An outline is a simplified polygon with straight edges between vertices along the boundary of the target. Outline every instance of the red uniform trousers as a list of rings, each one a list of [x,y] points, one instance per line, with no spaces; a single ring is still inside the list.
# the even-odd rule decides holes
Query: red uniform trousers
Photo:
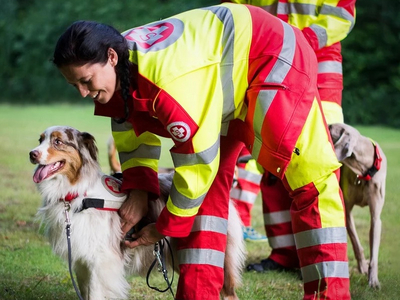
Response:
[[[177,291],[176,299],[184,300],[216,300],[220,299],[220,292],[222,288],[224,279],[224,260],[226,245],[226,240],[229,198],[236,161],[243,144],[237,140],[221,136],[220,148],[220,167],[211,187],[200,208],[195,220],[192,231],[188,237],[178,239],[178,254],[180,262],[180,274]]]
[[[253,207],[255,201],[260,190],[259,179],[260,175],[252,172],[246,169],[246,163],[241,163],[237,162],[238,172],[237,185],[232,188],[231,194],[231,198],[235,204],[237,210],[244,226],[248,227],[251,226],[251,211]],[[250,153],[244,146],[238,158],[250,155]]]

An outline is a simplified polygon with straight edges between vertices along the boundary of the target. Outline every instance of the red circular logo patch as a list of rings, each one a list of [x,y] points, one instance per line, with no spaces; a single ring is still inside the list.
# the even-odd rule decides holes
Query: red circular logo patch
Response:
[[[138,50],[142,52],[155,51],[164,49],[175,42],[182,34],[183,30],[183,23],[181,20],[172,18],[164,21],[160,21],[156,22],[143,26],[131,29],[124,32],[122,34],[128,42],[132,50]]]
[[[102,182],[105,188],[112,194],[116,196],[121,197],[125,195],[121,192],[121,181],[113,177],[104,175],[102,178]]]
[[[171,135],[173,139],[177,140],[175,141],[183,142],[187,141],[190,138],[191,134],[191,130],[189,126],[189,125],[184,122],[173,122],[167,126],[167,129]]]

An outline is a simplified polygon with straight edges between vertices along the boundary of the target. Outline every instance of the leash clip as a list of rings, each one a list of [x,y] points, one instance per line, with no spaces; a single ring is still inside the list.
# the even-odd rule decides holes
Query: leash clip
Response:
[[[158,268],[157,268],[159,272],[163,272],[164,271],[163,262],[162,264],[161,254],[159,248],[159,244],[160,243],[156,242],[154,247],[153,254],[154,255],[156,259],[158,264]]]
[[[71,208],[71,206],[69,202],[66,202],[64,199],[64,210],[65,218],[65,222],[67,225],[71,225],[71,224],[69,216],[69,212]]]

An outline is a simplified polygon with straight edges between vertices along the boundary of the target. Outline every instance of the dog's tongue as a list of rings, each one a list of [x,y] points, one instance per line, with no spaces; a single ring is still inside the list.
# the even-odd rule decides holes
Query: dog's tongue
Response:
[[[33,176],[33,180],[35,183],[39,183],[46,178],[49,173],[51,168],[52,168],[52,165],[39,165],[36,170],[34,175]]]

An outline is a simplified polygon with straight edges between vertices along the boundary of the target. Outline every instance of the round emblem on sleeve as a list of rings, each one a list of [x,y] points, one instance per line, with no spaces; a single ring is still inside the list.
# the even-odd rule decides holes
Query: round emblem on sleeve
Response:
[[[182,21],[178,19],[172,18],[171,19],[163,20],[155,22],[139,27],[134,28],[126,31],[122,33],[128,43],[131,50],[138,50],[144,53],[151,51],[157,51],[162,50],[171,45],[182,35],[184,27]]]
[[[125,196],[125,194],[121,192],[121,181],[115,178],[110,176],[105,175],[103,176],[102,177],[102,183],[106,190],[113,195],[117,197],[121,197]]]
[[[168,132],[170,133],[173,139],[179,142],[185,142],[190,138],[191,134],[191,130],[189,126],[189,125],[184,122],[178,121],[180,122],[174,122],[169,124],[167,127]]]

